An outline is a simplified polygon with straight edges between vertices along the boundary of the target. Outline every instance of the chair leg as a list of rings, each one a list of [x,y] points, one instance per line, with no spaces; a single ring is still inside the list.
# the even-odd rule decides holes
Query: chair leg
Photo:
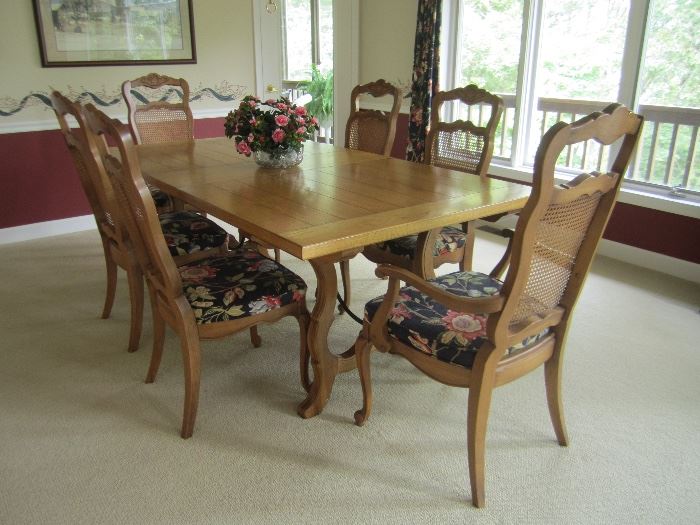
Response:
[[[481,508],[485,506],[485,442],[488,418],[495,376],[495,368],[498,360],[485,358],[477,356],[472,371],[473,382],[469,387],[467,425],[468,456],[472,502],[475,507]]]
[[[181,348],[183,356],[185,383],[185,393],[183,413],[183,418],[181,430],[181,437],[186,439],[192,436],[197,412],[200,386],[201,366],[201,356],[199,336],[195,325],[186,321],[181,324],[180,336],[181,340]]]
[[[276,263],[279,263],[280,261],[280,250],[277,248],[273,248],[274,252],[274,259]]]
[[[107,241],[103,239],[103,245],[106,267],[107,288],[105,300],[101,317],[103,319],[109,318],[114,303],[117,280],[117,266],[110,253],[110,249]]]
[[[152,302],[153,340],[153,346],[151,359],[149,368],[145,382],[150,383],[154,382],[159,368],[163,352],[165,333],[165,321]]]
[[[358,426],[363,426],[369,417],[371,412],[372,400],[372,394],[370,364],[371,346],[366,338],[360,335],[356,341],[355,346],[355,354],[363,395],[363,407],[354,413],[355,424]]]
[[[340,270],[344,293],[343,300],[348,307],[350,307],[351,294],[351,290],[350,269],[349,260],[344,260],[339,263]],[[344,313],[344,310],[339,305],[338,310],[340,314]]]
[[[556,348],[554,354],[545,364],[545,379],[547,399],[551,419],[558,442],[562,446],[568,446],[568,437],[564,417],[561,390],[562,359],[560,359],[560,349]]]
[[[309,374],[310,362],[310,354],[307,341],[307,333],[309,321],[309,313],[305,313],[298,316],[297,320],[299,324],[300,332],[300,377],[302,386],[307,393],[310,391],[311,386],[311,382]]]
[[[133,352],[138,349],[143,323],[144,297],[144,286],[142,272],[134,262],[127,270],[127,277],[129,288],[131,308],[131,315],[130,334],[128,348],[128,352]]]
[[[256,348],[258,348],[261,346],[262,342],[261,338],[258,332],[257,325],[255,325],[250,328],[250,336],[252,345]]]
[[[474,221],[464,223],[463,228],[466,234],[463,256],[459,263],[459,267],[460,271],[470,271],[472,268],[472,264],[475,240],[475,232]]]

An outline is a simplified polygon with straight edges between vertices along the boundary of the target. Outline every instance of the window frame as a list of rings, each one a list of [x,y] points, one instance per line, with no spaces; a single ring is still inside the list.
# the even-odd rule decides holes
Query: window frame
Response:
[[[513,140],[510,157],[493,157],[490,173],[530,183],[532,164],[527,158],[527,150],[533,131],[528,123],[533,122],[538,111],[538,100],[536,75],[543,21],[544,0],[523,0],[523,9],[520,55],[516,82],[515,113],[513,127]],[[631,108],[639,108],[639,81],[646,43],[646,26],[650,10],[650,0],[630,0],[618,95],[618,101]],[[458,45],[462,22],[461,9],[462,0],[443,0],[443,18],[440,89],[451,89],[456,87],[456,73],[460,68]],[[655,202],[661,197],[665,201],[660,208],[668,208],[669,202],[677,203],[682,212],[675,212],[700,218],[700,192],[689,190],[677,190],[671,187],[625,178],[622,191],[628,191],[636,195],[634,199],[638,203],[641,199],[646,207],[658,208]],[[572,175],[562,172],[557,174],[563,180],[570,179]]]

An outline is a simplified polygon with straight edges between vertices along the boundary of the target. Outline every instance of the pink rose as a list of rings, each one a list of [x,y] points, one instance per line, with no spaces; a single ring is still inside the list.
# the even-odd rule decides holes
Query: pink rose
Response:
[[[295,130],[298,132],[296,133],[302,134],[306,133],[307,129],[306,127],[302,126]]]
[[[276,106],[278,109],[283,110],[283,111],[287,109],[287,105],[283,103],[277,103]]]
[[[284,115],[277,115],[275,118],[275,122],[277,126],[283,127],[288,125],[289,121],[288,117]]]
[[[236,148],[238,152],[245,155],[246,156],[250,156],[251,154],[251,150],[249,146],[246,142],[242,141],[238,143]]]
[[[270,98],[271,99],[267,99],[265,102],[266,105],[273,106],[275,104],[275,100]]]
[[[257,122],[255,118],[253,118],[249,120],[249,124],[253,126],[254,126],[258,123]]]
[[[305,123],[305,119],[302,117],[297,117],[296,120],[298,124],[300,124],[304,125]]]
[[[279,143],[283,141],[285,137],[285,134],[283,130],[279,128],[277,128],[272,134],[272,139],[275,143]]]
[[[303,106],[298,106],[300,107],[296,107],[294,111],[296,115],[298,115],[302,116],[306,114],[306,108]]]
[[[257,102],[253,100],[250,100],[248,103],[249,106],[251,107],[255,107],[257,104]]]
[[[318,119],[316,117],[312,117],[311,120],[311,124],[315,126],[319,125],[318,124]]]

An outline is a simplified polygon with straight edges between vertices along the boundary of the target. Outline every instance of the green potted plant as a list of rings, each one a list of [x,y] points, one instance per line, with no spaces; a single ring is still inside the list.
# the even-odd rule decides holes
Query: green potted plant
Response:
[[[311,101],[306,106],[309,113],[317,117],[322,128],[326,128],[332,126],[333,116],[333,71],[321,72],[314,63],[311,70],[311,80],[306,81],[302,81],[298,84],[298,88],[309,94],[313,97]]]

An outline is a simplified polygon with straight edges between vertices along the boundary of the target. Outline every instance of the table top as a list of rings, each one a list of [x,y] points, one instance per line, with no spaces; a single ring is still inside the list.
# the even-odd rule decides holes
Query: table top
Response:
[[[241,229],[267,243],[305,260],[362,247],[372,243],[522,208],[530,192],[529,186],[491,178],[484,180],[477,176],[359,151],[310,142],[305,143],[304,159],[299,166],[284,170],[260,168],[253,160],[237,153],[233,142],[225,137],[177,143],[137,146],[142,173],[147,180],[173,196]]]

